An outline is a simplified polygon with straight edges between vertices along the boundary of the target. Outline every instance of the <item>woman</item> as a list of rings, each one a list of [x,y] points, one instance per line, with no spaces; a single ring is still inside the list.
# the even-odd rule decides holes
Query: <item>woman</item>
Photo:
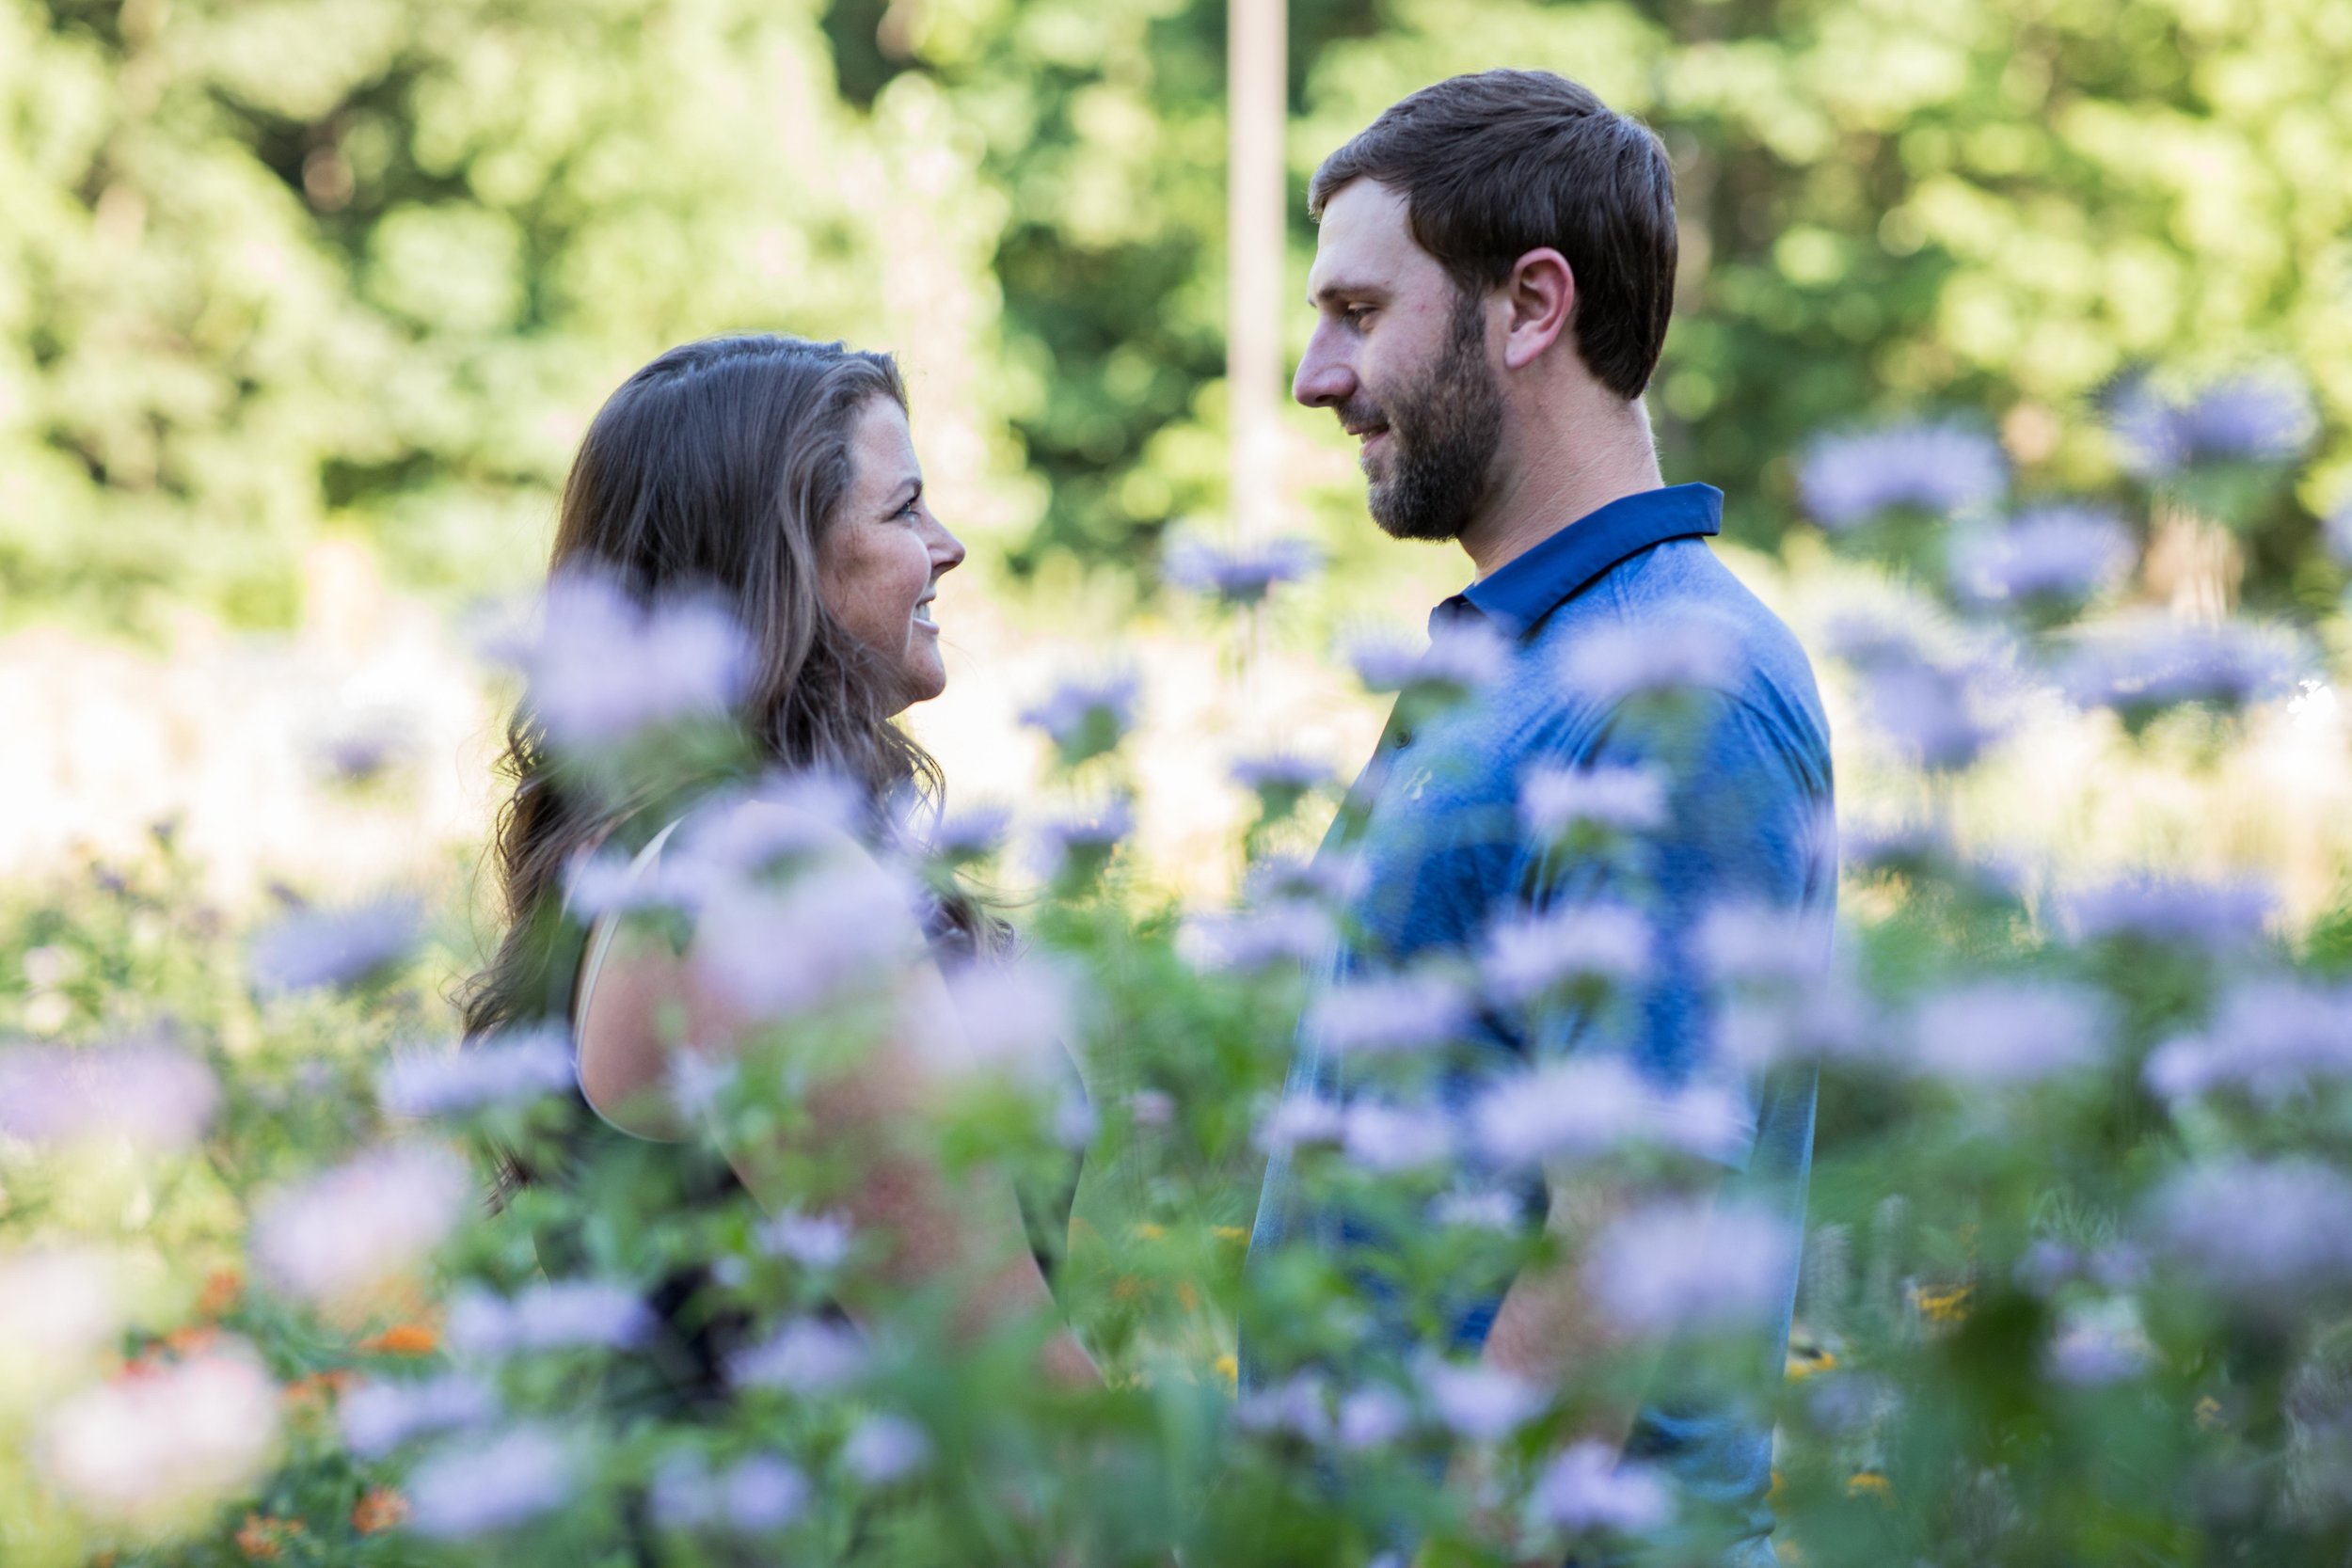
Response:
[[[930,512],[911,442],[904,388],[889,356],[778,336],[745,336],[694,342],[663,355],[630,378],[603,407],[586,436],[564,491],[550,573],[600,572],[647,605],[682,594],[717,592],[753,641],[753,666],[739,717],[764,760],[774,768],[823,770],[851,781],[859,817],[851,832],[813,818],[790,826],[830,863],[869,872],[911,798],[937,799],[937,765],[892,721],[908,705],[939,696],[946,682],[930,606],[940,578],[964,560],[964,548]],[[718,933],[700,931],[685,951],[615,933],[608,914],[583,935],[563,911],[564,870],[605,841],[640,847],[630,875],[651,875],[676,810],[604,806],[563,773],[527,706],[512,726],[508,762],[516,790],[501,818],[499,847],[512,928],[467,1008],[469,1035],[550,1015],[570,1022],[584,1105],[577,1133],[654,1170],[665,1157],[682,1177],[677,1190],[688,1201],[718,1196],[739,1179],[766,1208],[791,1208],[801,1195],[775,1190],[776,1149],[722,1148],[715,1162],[668,1096],[687,1040],[703,1065],[729,1060],[756,1035],[755,1021],[695,958]],[[1052,1298],[1009,1181],[959,1172],[952,1194],[917,1132],[934,1064],[959,1056],[960,1028],[937,958],[984,958],[1002,945],[1001,927],[952,885],[881,942],[896,953],[894,1023],[861,1059],[829,1069],[810,1088],[796,1156],[840,1156],[862,1167],[863,1180],[839,1205],[880,1255],[841,1304],[856,1317],[888,1292],[954,1283],[967,1326],[1049,1311]],[[675,1328],[663,1396],[718,1394],[730,1325],[695,1317],[698,1275],[665,1281],[655,1304]],[[1058,1328],[1040,1353],[1050,1377],[1081,1384],[1096,1374],[1073,1336]],[[542,1260],[551,1274],[595,1265],[579,1236],[540,1236]],[[562,1176],[515,1168],[511,1181]]]

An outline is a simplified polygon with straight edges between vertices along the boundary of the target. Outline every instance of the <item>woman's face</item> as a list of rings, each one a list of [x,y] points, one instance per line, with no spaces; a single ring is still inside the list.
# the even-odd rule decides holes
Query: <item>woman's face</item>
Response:
[[[905,412],[890,398],[876,398],[864,404],[851,432],[852,481],[839,511],[818,549],[819,594],[827,610],[888,672],[896,672],[898,706],[937,697],[946,681],[930,603],[939,577],[963,561],[966,549],[939,522],[929,508]]]

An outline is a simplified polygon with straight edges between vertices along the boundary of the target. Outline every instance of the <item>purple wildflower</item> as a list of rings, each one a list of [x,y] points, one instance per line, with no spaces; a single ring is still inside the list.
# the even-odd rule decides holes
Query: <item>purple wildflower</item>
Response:
[[[1916,766],[1931,771],[1959,771],[1971,767],[2001,732],[1979,718],[1968,672],[1921,657],[1885,660],[1866,671],[1864,697],[1876,728]]]
[[[2079,1306],[2064,1313],[2047,1350],[2048,1372],[2057,1382],[2080,1386],[2102,1386],[2136,1376],[2151,1365],[2155,1354],[2130,1297],[2112,1298],[2095,1307]]]
[[[1629,834],[1661,827],[1668,816],[1665,780],[1658,771],[1642,767],[1611,767],[1590,768],[1538,767],[1521,781],[1518,799],[1520,822],[1531,836],[1549,842],[1583,826]]]
[[[1530,1499],[1537,1515],[1557,1528],[1575,1534],[1599,1530],[1636,1533],[1663,1526],[1674,1513],[1669,1493],[1655,1474],[1638,1463],[1622,1461],[1613,1446],[1586,1439],[1570,1447],[1549,1467],[1534,1487]]]
[[[1194,538],[1173,542],[1163,554],[1163,578],[1176,587],[1214,596],[1231,606],[1249,606],[1263,601],[1274,586],[1306,579],[1320,566],[1321,553],[1311,542],[1295,538],[1281,538],[1256,545],[1227,547]]]
[[[420,1435],[483,1424],[496,1417],[499,1407],[494,1391],[480,1380],[462,1373],[446,1373],[421,1382],[369,1380],[345,1392],[337,1402],[337,1418],[345,1447],[363,1460],[375,1460]]]
[[[1412,1415],[1410,1404],[1395,1391],[1381,1385],[1369,1385],[1347,1393],[1339,1403],[1333,1437],[1339,1447],[1355,1452],[1388,1447],[1410,1429]]]
[[[1145,1088],[1136,1090],[1127,1097],[1128,1109],[1131,1121],[1138,1127],[1163,1128],[1173,1124],[1177,1107],[1173,1097],[1162,1090]]]
[[[421,1266],[462,1218],[472,1194],[472,1183],[462,1163],[446,1150],[424,1143],[381,1147],[264,1201],[254,1221],[250,1245],[258,1274],[282,1295],[332,1311],[365,1306],[378,1291]]]
[[[1796,911],[1756,902],[1716,904],[1702,918],[1695,936],[1696,954],[1709,976],[1717,985],[1802,987],[1817,982],[1826,968],[1830,931],[1822,921]]]
[[[690,716],[723,716],[740,699],[753,667],[752,649],[733,616],[719,603],[705,597],[672,599],[643,608],[607,576],[570,570],[549,584],[534,634],[495,640],[488,651],[493,657],[522,672],[529,684],[528,704],[558,746],[583,750],[617,744],[647,727]]]
[[[1234,1420],[1244,1431],[1263,1434],[1287,1433],[1312,1444],[1327,1443],[1333,1434],[1328,1386],[1323,1378],[1312,1372],[1302,1372],[1275,1386],[1254,1389],[1243,1395],[1234,1405]]]
[[[469,1354],[488,1356],[586,1347],[626,1349],[642,1343],[655,1327],[654,1313],[635,1291],[622,1285],[592,1280],[558,1280],[532,1285],[508,1301],[481,1292],[460,1296],[450,1311],[446,1334],[453,1348]]]
[[[903,934],[912,927],[910,891],[876,863],[861,858],[837,860],[804,872],[784,886],[739,884],[713,893],[697,926],[692,959],[698,973],[730,1002],[758,1018],[776,1019],[818,1006],[848,986],[886,968],[903,954]]]
[[[2191,1165],[2169,1178],[2153,1197],[2151,1218],[2158,1245],[2218,1294],[2255,1310],[2284,1310],[2299,1293],[2340,1289],[2352,1281],[2352,1184],[2337,1170],[2306,1159],[2291,1157],[2268,1162],[2240,1159]]]
[[[741,1534],[769,1534],[787,1528],[802,1513],[812,1492],[804,1474],[787,1461],[774,1454],[754,1454],[732,1466],[717,1482],[718,1504],[728,1527]]]
[[[2261,1103],[2275,1104],[2306,1090],[2314,1080],[2341,1079],[2352,1074],[2352,991],[2284,979],[2263,979],[2241,984],[2229,992],[2206,1031],[2171,1038],[2149,1055],[2142,1073],[2152,1090],[2169,1100],[2182,1100],[2231,1087],[2241,1088]]]
[[[1098,863],[1135,832],[1136,822],[1133,806],[1124,796],[1114,797],[1096,809],[1050,817],[1036,823],[1038,865],[1049,877],[1057,877],[1073,866]]]
[[[2255,879],[2234,879],[2210,882],[2148,876],[2130,876],[2084,892],[2065,901],[2065,919],[2083,942],[2127,941],[2212,950],[2241,948],[2257,939],[2276,901],[2270,887]]]
[[[764,1222],[755,1232],[755,1244],[767,1255],[787,1259],[803,1268],[819,1271],[837,1268],[849,1256],[855,1235],[848,1220],[836,1214],[805,1215],[795,1210],[787,1210]]]
[[[1431,1206],[1430,1214],[1434,1223],[1451,1227],[1507,1234],[1517,1232],[1527,1220],[1519,1197],[1506,1190],[1487,1189],[1452,1191],[1440,1196]]]
[[[575,1064],[569,1034],[559,1026],[506,1032],[481,1045],[396,1055],[377,1074],[378,1103],[391,1116],[413,1117],[458,1116],[494,1106],[516,1103],[569,1088],[575,1081]]]
[[[870,1485],[884,1485],[907,1476],[928,1464],[931,1445],[923,1429],[908,1419],[886,1413],[877,1413],[865,1418],[844,1441],[841,1455],[844,1467],[857,1479]]]
[[[1654,1206],[1611,1224],[1595,1244],[1585,1270],[1597,1304],[1623,1332],[1661,1338],[1684,1329],[1732,1329],[1772,1315],[1790,1275],[1792,1241],[1784,1223],[1768,1212],[1731,1205],[1670,1203]]]
[[[1277,752],[1234,759],[1231,775],[1242,787],[1263,794],[1303,794],[1331,782],[1330,769],[1320,762],[1287,752]]]
[[[2071,607],[2081,604],[2121,578],[2132,562],[2136,549],[2130,533],[2112,515],[2086,507],[2059,505],[2028,512],[2002,529],[1964,534],[1954,542],[1950,574],[1952,587],[1963,598],[1981,608],[2026,606]]]
[[[738,1387],[773,1387],[806,1396],[825,1394],[846,1386],[863,1374],[867,1360],[865,1346],[855,1330],[845,1325],[811,1318],[799,1318],[785,1324],[771,1338],[732,1357],[728,1370],[729,1381]]]
[[[249,971],[265,992],[281,993],[357,983],[384,971],[406,957],[418,940],[421,919],[421,904],[412,897],[389,895],[338,910],[305,909],[290,912],[255,939],[249,957]]]
[[[1422,1051],[1440,1045],[1459,1033],[1472,1018],[1471,1001],[1459,985],[1440,975],[1426,973],[1353,980],[1330,987],[1311,1007],[1306,1026],[1336,1053],[1385,1054]]]
[[[930,852],[951,863],[983,859],[1000,849],[1010,829],[1012,815],[1008,808],[992,803],[969,806],[944,814],[929,835]]]
[[[2340,566],[2352,567],[2352,499],[2341,504],[2323,520],[2322,538],[2328,554]]]
[[[0,1133],[37,1143],[61,1144],[105,1138],[126,1138],[133,1147],[159,1153],[180,1152],[196,1145],[218,1106],[222,1091],[213,1069],[199,1058],[164,1043],[136,1041],[82,1049],[26,1045],[0,1051]]]
[[[1635,911],[1619,906],[1597,905],[1556,910],[1534,917],[1502,922],[1490,928],[1479,966],[1489,993],[1506,1005],[1521,1005],[1572,983],[1629,987],[1649,973],[1652,935],[1648,923]]]
[[[1657,1096],[1626,1062],[1612,1056],[1572,1057],[1498,1083],[1476,1101],[1470,1117],[1480,1151],[1499,1164],[1529,1165],[1565,1157],[1590,1157],[1647,1134],[1653,1130]]]
[[[1251,972],[1281,963],[1308,963],[1328,949],[1338,930],[1332,915],[1318,904],[1287,899],[1231,914],[1198,916],[1186,921],[1180,935],[1180,950],[1196,968]]]
[[[1931,995],[1916,1007],[1912,1021],[1915,1065],[1920,1070],[1958,1082],[1991,1085],[2027,1084],[2089,1066],[2103,1053],[2112,1020],[2099,992],[2065,982],[1994,980],[1959,985]]]
[[[1083,1092],[1073,1086],[1058,1099],[1054,1110],[1050,1132],[1056,1144],[1070,1150],[1083,1150],[1092,1143],[1099,1129],[1099,1119],[1089,1101]]]
[[[1037,958],[1001,960],[982,958],[956,964],[945,974],[968,1057],[946,1065],[952,1069],[978,1069],[1007,1075],[1035,1087],[1056,1080],[1067,1060],[1062,1041],[1073,1036],[1079,998],[1073,977],[1059,967]]]
[[[1374,1172],[1391,1173],[1419,1169],[1441,1163],[1450,1157],[1454,1145],[1453,1126],[1446,1117],[1438,1112],[1389,1105],[1369,1101],[1351,1105],[1345,1114],[1342,1141],[1346,1157],[1356,1164]]]
[[[1330,1101],[1311,1096],[1288,1097],[1277,1103],[1259,1129],[1256,1142],[1266,1152],[1286,1152],[1303,1146],[1331,1146],[1340,1143],[1345,1132],[1345,1108]]]
[[[1065,679],[1042,699],[1020,713],[1021,721],[1043,732],[1053,742],[1066,764],[1073,765],[1114,749],[1134,726],[1139,684],[1132,673],[1115,672]]]
[[[1250,900],[1264,903],[1287,898],[1311,902],[1346,903],[1359,895],[1368,884],[1369,869],[1360,856],[1343,852],[1327,852],[1308,862],[1286,856],[1272,856],[1251,866],[1244,887]]]
[[[1547,1402],[1541,1390],[1530,1382],[1482,1363],[1454,1364],[1431,1357],[1420,1366],[1419,1382],[1438,1419],[1456,1435],[1473,1442],[1495,1443],[1506,1438],[1541,1414]]]
[[[2163,478],[2193,465],[2207,461],[2269,463],[2292,461],[2308,446],[2314,424],[2310,394],[2300,382],[2281,372],[2233,376],[2215,382],[2185,403],[2167,397],[2143,377],[2125,389],[2111,407],[2109,423],[2127,470],[2146,479]]]
[[[2213,626],[2185,626],[2141,618],[2103,635],[2083,640],[2059,672],[2060,686],[2078,705],[2110,707],[2128,721],[2143,720],[2175,705],[2204,704],[2231,712],[2288,691],[2298,661],[2283,641],[2241,622]]]
[[[1801,459],[1798,484],[1803,504],[1822,527],[1837,532],[1891,509],[1901,508],[1945,516],[1989,503],[2000,495],[2008,481],[2007,463],[1994,439],[1957,422],[1910,424],[1817,438]]]
[[[1724,1062],[1746,1070],[1758,1070],[1788,1060],[1850,1061],[1864,1060],[1879,1051],[1884,1028],[1866,997],[1848,982],[1834,981],[1789,995],[1740,996],[1728,1001],[1718,1015],[1717,1041]]]
[[[1375,693],[1398,692],[1436,698],[1461,698],[1501,680],[1510,670],[1514,654],[1512,641],[1483,620],[1458,619],[1438,623],[1425,647],[1400,639],[1377,636],[1359,639],[1348,645],[1345,657],[1364,687]]]
[[[422,1536],[442,1539],[469,1539],[518,1525],[557,1509],[572,1496],[577,1481],[577,1460],[567,1446],[556,1436],[537,1427],[516,1426],[486,1442],[441,1451],[417,1466],[408,1476],[407,1494],[412,1507],[407,1527]]]
[[[1639,696],[1668,695],[1723,687],[1739,664],[1738,649],[1730,631],[1712,622],[1690,620],[1672,623],[1609,623],[1572,640],[1560,653],[1559,673],[1565,689],[1579,698],[1604,705]]]

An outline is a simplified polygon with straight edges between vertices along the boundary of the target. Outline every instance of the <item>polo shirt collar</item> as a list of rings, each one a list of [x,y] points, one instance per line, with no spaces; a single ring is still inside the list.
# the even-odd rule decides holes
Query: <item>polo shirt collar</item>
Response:
[[[1636,493],[1613,500],[1562,529],[1438,607],[1432,617],[1432,626],[1473,610],[1513,636],[1523,636],[1553,610],[1627,558],[1672,538],[1716,535],[1720,531],[1723,493],[1709,484],[1688,483]]]

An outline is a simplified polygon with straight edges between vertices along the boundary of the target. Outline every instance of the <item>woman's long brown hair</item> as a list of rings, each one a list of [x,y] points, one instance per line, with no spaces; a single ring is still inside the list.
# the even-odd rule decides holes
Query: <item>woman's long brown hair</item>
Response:
[[[645,603],[680,592],[719,593],[738,616],[757,655],[741,717],[763,752],[779,767],[834,768],[864,785],[878,838],[909,795],[936,805],[945,784],[935,761],[894,722],[883,673],[826,610],[818,594],[818,550],[852,481],[851,430],[859,411],[878,398],[907,405],[902,379],[889,356],[777,335],[709,339],[669,351],[635,373],[607,401],[585,436],[564,488],[549,574],[594,566]],[[567,1017],[578,935],[560,910],[564,865],[619,826],[632,807],[600,801],[562,784],[528,700],[514,715],[501,770],[514,787],[498,818],[494,850],[507,929],[491,961],[465,989],[460,1001],[469,1040],[511,1025]],[[969,895],[952,891],[942,898],[940,939],[967,950],[996,945],[1000,929]]]

